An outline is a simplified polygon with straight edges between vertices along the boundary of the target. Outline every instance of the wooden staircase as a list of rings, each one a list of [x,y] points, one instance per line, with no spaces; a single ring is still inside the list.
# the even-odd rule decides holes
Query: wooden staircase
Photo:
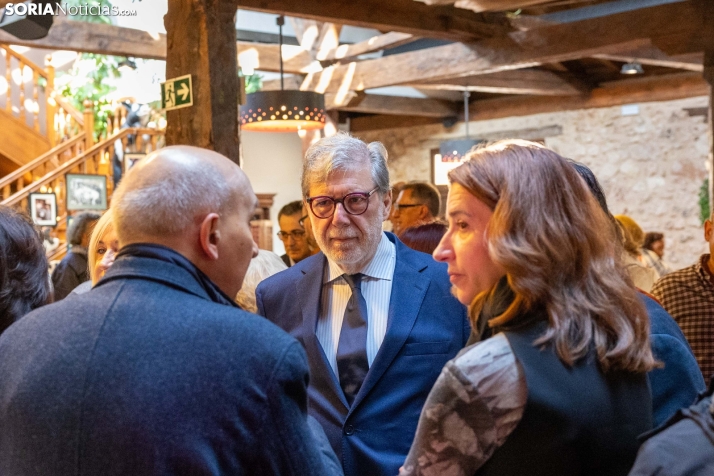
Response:
[[[60,246],[48,256],[51,260],[60,258],[66,251],[65,236],[68,213],[66,203],[66,175],[70,173],[104,175],[107,182],[107,199],[109,204],[114,189],[112,159],[120,141],[123,152],[148,153],[163,145],[163,130],[136,128],[119,130],[127,111],[119,106],[106,124],[109,136],[94,144],[94,117],[91,102],[84,102],[85,110],[81,114],[54,90],[54,69],[48,64],[44,70],[5,45],[0,45],[0,132],[0,203],[29,213],[29,197],[31,193],[55,193],[57,200],[57,234],[60,239]]]
[[[117,145],[121,142],[122,150],[128,152],[148,153],[163,145],[163,131],[154,129],[131,128],[121,130],[85,150],[83,148],[89,139],[85,136],[78,136],[64,142],[6,177],[0,178],[0,204],[29,212],[29,197],[31,193],[55,193],[57,200],[58,233],[61,247],[48,257],[52,259],[60,258],[66,248],[64,238],[68,213],[66,195],[66,174],[92,174],[105,176],[107,181],[107,198],[109,204],[114,187],[111,161]],[[134,143],[130,146],[130,136],[135,137]]]
[[[0,128],[2,135],[0,142],[0,177],[29,163],[62,142],[76,137],[85,133],[85,118],[60,95],[54,89],[54,69],[49,62],[44,69],[35,64],[6,45],[0,45]]]

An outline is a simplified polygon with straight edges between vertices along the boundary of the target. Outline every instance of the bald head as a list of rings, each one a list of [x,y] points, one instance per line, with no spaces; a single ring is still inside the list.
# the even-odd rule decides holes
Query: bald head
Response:
[[[115,227],[121,246],[137,243],[150,243],[164,245],[182,254],[212,280],[229,297],[233,298],[240,289],[250,260],[259,252],[252,236],[250,222],[257,204],[257,199],[247,178],[237,165],[216,152],[190,146],[174,146],[164,148],[149,155],[130,170],[115,193],[112,205]]]
[[[188,146],[173,146],[161,149],[149,155],[130,170],[117,189],[113,198],[114,221],[120,243],[124,245],[136,242],[162,242],[168,237],[176,237],[197,224],[209,212],[220,213],[234,206],[252,206],[255,198],[247,178],[238,166],[220,154],[209,150]]]

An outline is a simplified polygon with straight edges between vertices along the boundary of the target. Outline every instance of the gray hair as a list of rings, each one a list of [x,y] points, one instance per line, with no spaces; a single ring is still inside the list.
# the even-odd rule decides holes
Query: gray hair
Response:
[[[302,181],[302,194],[308,198],[310,184],[314,181],[326,180],[333,171],[340,170],[352,170],[360,168],[363,162],[368,161],[372,178],[381,196],[390,191],[389,180],[389,171],[387,165],[388,154],[382,143],[378,142],[366,143],[344,132],[340,132],[332,136],[324,138],[312,145],[307,151],[303,162]]]
[[[196,217],[213,212],[221,212],[229,205],[233,194],[231,188],[225,179],[214,165],[198,160],[184,160],[180,166],[167,168],[160,180],[149,180],[136,175],[142,172],[142,167],[135,167],[130,170],[118,187],[114,194],[112,206],[115,228],[119,239],[122,243],[136,236],[169,236],[181,233],[192,225]],[[147,161],[152,158],[152,154],[143,160]],[[154,153],[161,154],[163,149]]]
[[[95,222],[100,219],[100,214],[93,212],[83,212],[73,217],[72,222],[67,232],[67,240],[71,245],[78,246],[81,244],[83,237],[91,232],[90,227]]]
[[[257,306],[255,292],[258,285],[265,279],[288,268],[277,254],[273,252],[261,249],[256,257],[252,258],[245,276],[242,286],[235,299],[236,303],[243,309],[249,312],[257,313]]]

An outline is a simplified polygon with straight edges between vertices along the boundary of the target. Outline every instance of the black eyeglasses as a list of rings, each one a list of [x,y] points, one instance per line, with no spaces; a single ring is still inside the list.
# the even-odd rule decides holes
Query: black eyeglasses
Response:
[[[334,214],[337,204],[341,204],[346,212],[352,215],[360,215],[366,212],[368,208],[370,197],[380,187],[376,187],[369,192],[355,192],[347,194],[342,198],[338,199],[328,196],[322,196],[307,198],[306,201],[309,205],[314,215],[318,218],[324,219],[329,218]]]
[[[287,232],[281,231],[277,232],[277,236],[283,241],[285,241],[290,237],[291,237],[295,240],[303,239],[305,236],[305,231],[299,230],[295,230],[291,232]]]
[[[417,207],[423,206],[423,204],[404,204],[394,203],[394,206],[395,210],[399,210],[408,208]]]

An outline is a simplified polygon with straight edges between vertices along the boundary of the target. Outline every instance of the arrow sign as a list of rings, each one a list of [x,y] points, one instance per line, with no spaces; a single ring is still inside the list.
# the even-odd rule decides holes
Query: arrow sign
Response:
[[[167,111],[192,106],[193,104],[192,85],[191,74],[171,79],[169,79],[161,85],[162,109]]]

